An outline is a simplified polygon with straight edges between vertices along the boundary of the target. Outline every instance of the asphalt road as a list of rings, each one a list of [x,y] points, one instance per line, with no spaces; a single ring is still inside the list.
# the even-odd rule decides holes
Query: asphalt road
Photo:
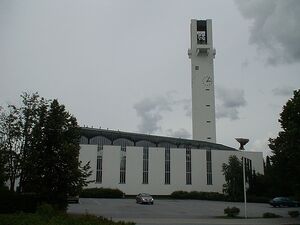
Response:
[[[250,219],[221,219],[216,217],[224,216],[224,208],[234,206],[240,208],[240,216],[244,216],[244,203],[222,202],[215,201],[193,200],[155,200],[154,205],[144,205],[136,204],[134,199],[80,199],[80,204],[70,204],[68,211],[70,213],[87,213],[106,217],[118,221],[118,220],[133,221],[140,225],[145,224],[162,224],[166,225],[171,224],[216,224],[270,224],[274,225],[279,224],[300,224],[300,219],[290,219],[287,211],[296,210],[300,211],[300,208],[274,208],[267,204],[257,203],[247,203],[247,215]],[[281,219],[260,219],[265,212],[271,212],[283,216]]]

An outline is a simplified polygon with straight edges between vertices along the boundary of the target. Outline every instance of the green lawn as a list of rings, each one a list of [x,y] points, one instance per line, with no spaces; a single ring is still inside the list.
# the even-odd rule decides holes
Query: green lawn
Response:
[[[20,213],[16,214],[0,214],[0,225],[133,225],[136,223],[128,222],[114,222],[105,218],[93,216],[94,215],[71,215],[63,214],[51,216],[47,216],[43,215],[26,213]]]

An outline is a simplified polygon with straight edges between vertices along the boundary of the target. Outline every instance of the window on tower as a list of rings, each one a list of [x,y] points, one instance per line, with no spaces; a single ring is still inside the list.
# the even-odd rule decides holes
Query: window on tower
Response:
[[[207,28],[206,21],[204,20],[198,20],[197,23],[197,44],[207,44]]]
[[[200,44],[206,44],[206,35],[205,31],[197,31],[197,43]]]

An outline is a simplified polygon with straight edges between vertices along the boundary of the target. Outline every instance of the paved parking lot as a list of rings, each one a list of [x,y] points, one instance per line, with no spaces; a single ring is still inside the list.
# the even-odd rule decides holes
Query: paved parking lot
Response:
[[[155,200],[154,205],[144,205],[136,204],[134,199],[80,199],[80,204],[70,204],[69,207],[68,212],[73,213],[87,213],[102,216],[116,220],[124,220],[137,222],[137,224],[218,224],[273,224],[300,224],[300,220],[290,219],[288,215],[288,211],[293,210],[300,210],[300,208],[273,208],[267,204],[255,203],[247,203],[247,216],[253,219],[243,220],[234,219],[234,220],[215,218],[224,215],[224,208],[236,206],[241,209],[240,216],[244,215],[244,203],[221,202],[215,201],[193,200]],[[263,212],[270,212],[275,213],[284,217],[283,219],[262,219],[258,220],[253,218],[262,217]]]

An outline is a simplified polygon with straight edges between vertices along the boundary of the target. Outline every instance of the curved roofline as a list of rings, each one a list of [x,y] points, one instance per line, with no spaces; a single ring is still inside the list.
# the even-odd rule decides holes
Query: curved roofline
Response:
[[[144,134],[119,131],[110,130],[106,129],[101,129],[85,127],[80,127],[80,130],[81,136],[85,136],[86,138],[90,139],[97,136],[102,136],[108,138],[113,143],[114,140],[121,138],[127,139],[134,142],[134,144],[139,141],[148,141],[153,143],[157,145],[157,146],[161,143],[169,143],[177,146],[177,147],[181,145],[188,146],[195,148],[211,149],[216,150],[225,150],[238,151],[237,149],[220,144],[202,141],[187,139],[178,138],[161,136]]]

